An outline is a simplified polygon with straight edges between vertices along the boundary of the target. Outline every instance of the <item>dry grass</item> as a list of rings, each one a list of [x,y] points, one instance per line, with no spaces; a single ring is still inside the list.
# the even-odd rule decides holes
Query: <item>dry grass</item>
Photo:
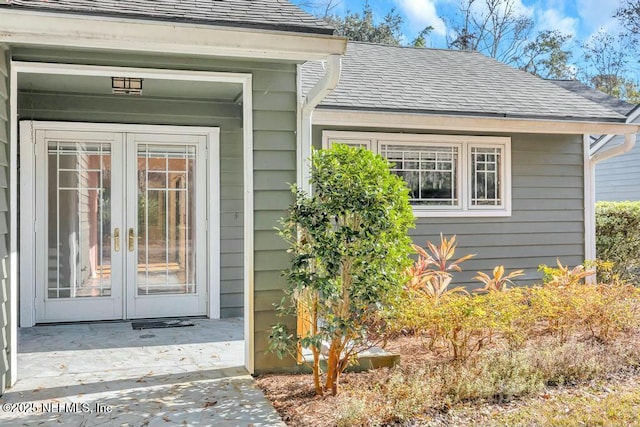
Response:
[[[613,377],[635,377],[640,361],[640,339],[635,335],[606,344],[595,341],[575,338],[560,342],[553,337],[544,336],[530,340],[524,348],[511,351],[497,345],[485,349],[475,358],[464,363],[451,361],[442,350],[429,351],[415,337],[400,337],[390,343],[389,350],[401,352],[402,366],[392,369],[383,369],[372,372],[345,375],[342,384],[342,391],[338,396],[315,397],[310,377],[306,375],[272,375],[259,378],[258,383],[288,424],[294,426],[337,426],[428,425],[475,425],[474,419],[483,413],[483,408],[493,408],[494,413],[488,419],[499,419],[498,425],[527,425],[528,419],[535,424],[536,414],[541,413],[549,390],[580,387],[598,380],[605,381]],[[532,401],[529,412],[522,412],[518,419],[501,418],[503,412],[508,413],[515,403]],[[573,403],[578,407],[587,405],[586,401],[578,399]],[[637,395],[623,396],[630,403]],[[467,405],[472,405],[473,411],[464,412]]]

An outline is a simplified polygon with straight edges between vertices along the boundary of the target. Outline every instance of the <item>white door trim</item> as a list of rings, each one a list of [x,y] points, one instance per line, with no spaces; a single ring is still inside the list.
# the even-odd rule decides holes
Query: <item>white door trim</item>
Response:
[[[207,191],[208,201],[205,215],[207,223],[207,239],[205,244],[207,249],[206,266],[207,264],[206,278],[208,297],[207,314],[209,318],[220,318],[220,273],[220,226],[219,217],[220,199],[219,176],[219,128],[178,126],[114,124],[106,124],[77,122],[21,121],[21,183],[23,190],[21,201],[21,246],[23,253],[35,254],[42,246],[36,241],[34,220],[35,216],[35,167],[36,157],[33,149],[35,142],[32,138],[40,131],[59,131],[128,134],[153,134],[201,136],[207,138],[206,150],[211,156],[207,162],[207,173],[203,181],[207,183]],[[37,320],[34,314],[36,306],[41,306],[36,299],[34,288],[37,255],[29,257],[21,257],[20,289],[22,297],[20,306],[21,314],[21,327],[33,326]],[[120,228],[125,240],[124,222]],[[127,307],[123,306],[123,312],[126,316]],[[38,224],[38,229],[42,228],[44,224]],[[32,197],[24,197],[27,193]]]
[[[126,132],[126,145],[127,157],[126,183],[138,182],[138,144],[151,144],[157,146],[182,144],[196,147],[195,166],[195,192],[192,207],[196,209],[194,217],[198,228],[192,242],[196,257],[195,266],[196,292],[186,294],[152,295],[140,296],[137,292],[138,261],[139,245],[135,243],[133,251],[129,248],[124,250],[127,260],[127,279],[125,312],[127,319],[153,317],[196,315],[206,314],[210,318],[220,318],[211,309],[211,301],[220,299],[219,284],[213,281],[211,273],[220,269],[220,251],[209,253],[210,241],[220,241],[220,224],[212,221],[212,227],[207,226],[210,220],[208,213],[219,209],[219,187],[209,188],[210,177],[213,171],[207,171],[207,151],[218,151],[218,133],[214,128],[208,134],[189,134],[182,132],[163,133],[133,132]],[[140,234],[137,209],[128,206],[126,210],[126,227],[133,228],[136,236]],[[130,184],[125,186],[126,198],[129,204],[138,199],[138,187]],[[219,165],[215,164],[214,169],[219,174]],[[205,288],[200,287],[204,282]],[[204,270],[199,269],[204,265]]]
[[[198,81],[219,82],[224,76],[225,82],[242,84],[243,93],[242,99],[243,107],[244,208],[244,320],[245,366],[250,373],[254,373],[254,265],[253,156],[253,86],[252,73],[197,72]],[[59,74],[74,74],[74,70],[81,70],[82,74],[90,76],[109,71],[118,71],[120,75],[132,75],[131,70],[145,71],[152,78],[162,75],[163,79],[193,81],[197,77],[190,71],[167,69],[160,70],[141,68],[95,66],[85,66],[81,68],[76,64],[37,63],[30,63],[18,61],[11,61],[10,70],[10,146],[9,151],[10,173],[10,230],[18,230],[18,195],[19,191],[18,180],[18,80],[20,73]],[[17,380],[17,357],[18,297],[19,276],[13,272],[18,272],[18,233],[10,233],[9,255],[9,268],[11,273],[9,278],[10,298],[10,360],[9,383],[14,384]]]

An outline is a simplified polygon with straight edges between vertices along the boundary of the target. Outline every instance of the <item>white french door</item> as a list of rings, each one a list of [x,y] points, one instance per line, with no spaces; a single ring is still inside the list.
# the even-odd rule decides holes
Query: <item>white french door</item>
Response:
[[[183,316],[208,314],[207,226],[208,206],[207,135],[158,132],[117,132],[106,126],[95,125],[99,130],[40,129],[33,131],[35,156],[33,190],[35,268],[33,274],[35,298],[35,322],[49,322]]]
[[[127,309],[128,317],[159,317],[207,314],[206,297],[206,184],[207,180],[205,147],[207,138],[200,136],[141,134],[128,133],[126,137],[127,158],[126,189],[129,206],[126,210],[127,240],[126,247]]]

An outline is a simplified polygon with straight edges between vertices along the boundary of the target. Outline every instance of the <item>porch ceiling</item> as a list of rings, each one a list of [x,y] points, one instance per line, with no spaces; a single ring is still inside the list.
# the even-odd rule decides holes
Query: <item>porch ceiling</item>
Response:
[[[144,79],[142,97],[147,98],[201,99],[231,102],[239,98],[242,92],[242,85],[233,83],[207,82],[197,82],[177,80],[149,79]],[[96,95],[111,95],[111,78],[102,76],[83,76],[36,74],[20,74],[18,85],[19,91],[78,93]],[[112,76],[116,77],[136,77],[134,76]],[[125,95],[112,95],[115,96],[127,96]]]

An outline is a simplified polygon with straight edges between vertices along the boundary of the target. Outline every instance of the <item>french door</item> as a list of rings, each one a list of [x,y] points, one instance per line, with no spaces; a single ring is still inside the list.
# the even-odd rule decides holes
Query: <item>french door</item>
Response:
[[[185,134],[45,129],[35,132],[34,190],[35,242],[35,322],[48,322],[182,316],[207,314],[208,289],[207,280],[207,136]]]

